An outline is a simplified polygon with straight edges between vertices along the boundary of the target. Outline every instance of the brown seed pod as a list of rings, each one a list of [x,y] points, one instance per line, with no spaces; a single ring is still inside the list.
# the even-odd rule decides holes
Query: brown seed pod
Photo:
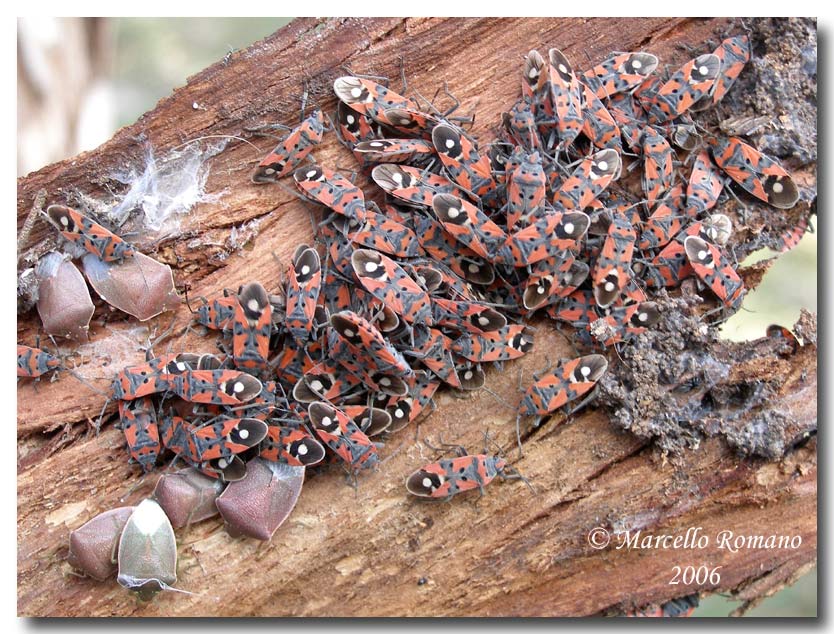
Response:
[[[246,536],[268,541],[290,514],[296,504],[304,479],[305,467],[296,467],[255,458],[247,463],[246,476],[241,480],[231,483],[217,500],[217,506],[226,523],[226,529],[233,536]]]
[[[158,481],[153,493],[153,497],[159,504],[165,512],[174,528],[180,528],[211,517],[219,513],[215,501],[226,485],[220,480],[206,476],[193,467],[188,467],[173,473],[164,474]]]
[[[57,337],[64,337],[78,341],[86,341],[88,337],[89,324],[94,312],[94,307],[89,290],[83,276],[76,266],[59,253],[54,251],[47,254],[39,260],[35,272],[39,282],[37,309],[47,333]]]
[[[180,299],[176,292],[170,267],[136,251],[133,258],[126,259],[121,263],[105,262],[90,254],[86,255],[82,261],[86,277],[99,296],[112,306],[135,317],[140,321],[145,321],[165,311],[176,308],[180,303]]]
[[[99,581],[103,581],[115,575],[117,571],[116,558],[120,537],[125,526],[135,507],[130,506],[116,508],[99,514],[79,528],[70,533],[70,542],[67,560],[72,567]]]

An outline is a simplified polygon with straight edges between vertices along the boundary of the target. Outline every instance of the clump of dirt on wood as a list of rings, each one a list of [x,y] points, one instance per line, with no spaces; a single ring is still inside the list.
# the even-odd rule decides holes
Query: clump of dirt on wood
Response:
[[[655,328],[643,334],[621,351],[622,363],[614,363],[598,385],[598,403],[611,410],[611,420],[615,425],[654,442],[664,455],[674,457],[687,449],[696,449],[704,437],[721,436],[741,454],[776,460],[816,431],[816,420],[797,420],[772,405],[787,381],[791,365],[783,357],[798,353],[778,338],[764,338],[752,343],[732,343],[718,340],[717,329],[706,324],[695,309],[700,302],[696,296],[659,299],[662,318]],[[815,354],[815,326],[805,312],[796,328],[804,333],[806,354]]]

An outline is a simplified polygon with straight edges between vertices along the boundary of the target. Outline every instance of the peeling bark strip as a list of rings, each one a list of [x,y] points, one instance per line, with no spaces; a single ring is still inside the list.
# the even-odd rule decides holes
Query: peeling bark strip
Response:
[[[155,476],[134,491],[139,471],[127,465],[122,433],[108,423],[98,437],[84,431],[101,409],[103,397],[65,374],[58,383],[21,384],[18,389],[18,611],[26,616],[393,615],[589,615],[618,612],[702,590],[737,591],[746,602],[771,593],[812,565],[816,558],[816,438],[798,444],[788,430],[780,461],[741,456],[708,430],[713,421],[727,439],[746,430],[747,415],[704,422],[699,448],[680,452],[672,463],[661,462],[647,441],[613,426],[604,411],[589,409],[566,424],[559,416],[528,436],[518,469],[536,486],[536,496],[519,482],[495,483],[483,499],[460,497],[450,504],[425,502],[406,495],[403,482],[414,469],[436,458],[409,430],[393,436],[381,451],[386,463],[362,479],[355,494],[338,471],[309,477],[293,514],[269,543],[231,539],[216,518],[179,530],[178,586],[195,594],[165,594],[143,606],[119,586],[66,575],[68,533],[105,509],[138,502],[152,491]],[[297,20],[265,40],[205,70],[99,149],[32,173],[18,182],[18,230],[23,226],[40,188],[48,190],[47,203],[72,203],[77,192],[109,202],[115,174],[142,167],[148,145],[161,157],[192,138],[234,134],[261,123],[297,124],[302,80],[310,81],[312,96],[328,111],[335,109],[329,86],[346,63],[356,72],[398,76],[402,56],[410,86],[430,95],[445,80],[462,102],[462,112],[478,110],[473,134],[484,141],[517,94],[521,58],[531,47],[557,45],[573,60],[602,59],[612,50],[648,50],[670,65],[687,59],[680,45],[699,46],[731,25],[724,19],[445,19]],[[219,196],[214,202],[197,204],[182,220],[180,234],[156,246],[156,256],[172,265],[179,285],[190,284],[189,296],[208,295],[253,279],[275,280],[299,243],[311,240],[309,209],[282,188],[251,185],[250,173],[274,141],[253,138],[259,150],[234,140],[209,160],[205,194]],[[746,346],[746,359],[718,344],[711,352],[727,366],[730,385],[760,379],[784,387],[757,403],[750,417],[778,410],[787,421],[816,420],[816,363],[813,325],[803,325],[809,345],[793,356],[780,356],[766,343]],[[515,415],[484,391],[460,401],[443,392],[436,412],[419,428],[420,437],[482,449],[485,429],[505,448],[514,445]],[[77,349],[78,374],[103,391],[119,367],[143,360],[148,331],[131,321],[100,306],[91,326],[91,342]],[[502,373],[488,372],[487,385],[512,406],[518,402],[518,371],[528,378],[550,360],[573,355],[564,337],[543,321],[538,326],[534,351]],[[615,549],[624,534],[683,535],[694,526],[710,539],[705,549]],[[742,536],[781,535],[802,538],[798,548],[720,549],[717,535],[726,530]],[[183,332],[191,315],[183,305],[176,314],[172,350],[213,351],[214,339]],[[697,587],[669,584],[676,566],[720,567],[720,582]],[[54,242],[50,227],[38,220],[19,249],[24,258],[46,252]],[[330,134],[315,157],[326,166],[355,164]],[[18,341],[33,342],[38,318],[29,312],[18,322]],[[588,540],[593,529],[605,529],[613,544],[598,550]],[[804,185],[814,184],[813,163],[797,176]],[[134,242],[147,252],[153,239],[141,237]],[[735,402],[731,394],[718,406],[722,413]],[[171,316],[163,316],[157,331],[167,328]]]

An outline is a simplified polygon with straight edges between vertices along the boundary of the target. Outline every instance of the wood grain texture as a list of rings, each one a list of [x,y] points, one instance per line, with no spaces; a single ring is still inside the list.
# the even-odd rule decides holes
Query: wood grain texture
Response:
[[[155,474],[138,486],[137,470],[127,464],[121,432],[107,424],[97,437],[90,428],[102,409],[103,397],[65,374],[60,381],[18,385],[18,612],[26,616],[403,615],[591,615],[659,602],[694,590],[668,584],[674,565],[722,566],[721,583],[707,590],[747,589],[746,600],[769,591],[816,560],[816,440],[774,462],[740,457],[715,438],[668,464],[638,437],[615,429],[602,411],[589,411],[565,423],[550,421],[529,438],[518,468],[535,484],[535,495],[519,482],[496,483],[485,496],[432,504],[406,497],[403,481],[410,472],[435,458],[407,429],[386,442],[381,469],[363,476],[356,491],[335,471],[310,477],[293,514],[269,543],[230,539],[216,518],[179,531],[179,587],[195,594],[165,593],[145,606],[113,582],[101,584],[69,575],[65,557],[69,532],[103,510],[140,500],[152,490]],[[106,199],[116,171],[141,164],[149,146],[159,157],[197,136],[240,135],[244,127],[273,122],[297,124],[302,80],[309,82],[310,96],[331,113],[335,106],[330,87],[345,64],[356,72],[397,77],[402,57],[411,87],[430,97],[444,80],[461,102],[461,112],[477,109],[474,136],[491,139],[500,115],[516,98],[522,56],[532,47],[559,46],[571,60],[601,59],[612,50],[648,50],[671,64],[688,58],[680,44],[698,45],[728,25],[725,20],[677,19],[351,19],[297,20],[270,37],[201,72],[101,148],[44,168],[18,181],[18,231],[22,228],[39,190],[47,189],[49,202],[63,202],[76,191]],[[274,142],[255,138],[259,151],[235,140],[211,160],[206,192],[221,195],[218,202],[197,205],[183,221],[180,234],[157,244],[135,242],[174,267],[178,285],[190,284],[189,296],[210,295],[253,279],[275,284],[297,245],[312,238],[309,209],[283,188],[251,185],[250,172]],[[419,428],[419,436],[481,448],[485,429],[504,447],[513,447],[515,415],[485,391],[460,400],[444,392],[437,398],[438,409]],[[91,343],[78,347],[78,375],[103,392],[118,368],[144,358],[145,328],[99,306],[91,330]],[[586,539],[593,527],[676,535],[696,526],[713,539],[705,550],[593,550]],[[501,373],[489,371],[486,385],[508,404],[518,403],[518,372],[530,373],[545,366],[545,359],[573,355],[565,338],[542,321],[533,352]],[[789,377],[805,363],[801,397],[780,404],[789,415],[808,416],[808,403],[816,404],[816,349],[780,367],[766,354],[741,373],[768,367]],[[802,545],[793,550],[720,550],[714,537],[723,529],[740,534],[800,534]],[[175,314],[174,350],[213,351],[214,339],[183,332],[191,315],[184,306]],[[29,259],[54,245],[53,229],[38,221],[19,250]],[[315,155],[319,163],[351,170],[353,158],[330,135]],[[246,248],[234,252],[225,242],[231,228],[259,218],[258,233]],[[31,343],[39,325],[33,312],[18,321],[18,341]],[[164,315],[155,325],[164,330],[172,317]]]

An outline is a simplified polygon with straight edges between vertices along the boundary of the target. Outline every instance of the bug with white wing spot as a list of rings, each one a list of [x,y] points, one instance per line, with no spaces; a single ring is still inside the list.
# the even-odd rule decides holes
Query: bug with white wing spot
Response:
[[[322,274],[320,257],[315,249],[302,244],[297,248],[288,270],[286,289],[286,310],[285,327],[296,342],[303,346],[312,337],[315,311],[318,303],[321,287]]]
[[[316,110],[297,127],[290,131],[270,153],[261,161],[252,177],[254,183],[268,183],[275,182],[280,178],[287,175],[293,171],[321,141],[325,130],[325,116],[321,110]]]
[[[252,371],[265,371],[267,367],[267,359],[269,352],[269,343],[273,328],[272,315],[272,307],[267,292],[259,282],[253,282],[241,288],[238,296],[232,326],[232,339],[233,345],[232,358],[236,367]]]
[[[486,488],[497,476],[504,480],[513,479],[521,479],[532,489],[526,479],[517,471],[508,465],[507,461],[499,455],[490,455],[485,452],[470,456],[462,446],[456,446],[457,458],[444,459],[425,465],[407,478],[405,485],[409,493],[418,497],[425,498],[449,500],[457,494],[476,489],[483,495]]]
[[[563,362],[559,364],[527,389],[522,398],[518,411],[520,416],[541,416],[552,412],[590,391],[607,370],[608,363],[603,355],[592,354]]]
[[[379,462],[376,447],[346,413],[341,410],[323,402],[317,402],[309,404],[308,411],[311,424],[319,439],[347,463],[354,473],[362,469],[371,468]]]
[[[62,205],[51,205],[46,211],[48,219],[61,233],[65,238],[84,247],[88,252],[105,262],[122,262],[125,258],[133,256],[135,251],[132,246],[121,238],[76,210]]]

